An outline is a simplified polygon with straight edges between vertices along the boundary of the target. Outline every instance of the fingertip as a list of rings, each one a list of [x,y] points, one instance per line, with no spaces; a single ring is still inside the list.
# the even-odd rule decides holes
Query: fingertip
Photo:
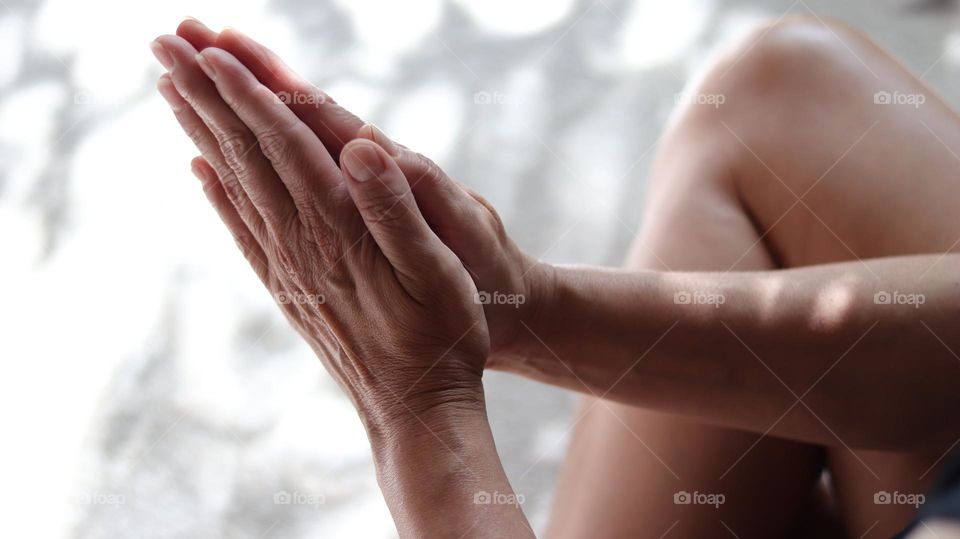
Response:
[[[202,56],[205,60],[210,61],[212,60],[221,63],[230,59],[234,56],[220,48],[215,46],[212,46],[198,52],[198,56]]]
[[[251,60],[268,70],[274,70],[270,56],[265,47],[236,28],[231,27],[227,27],[218,35],[215,45],[216,46],[226,51],[242,51],[251,57],[246,60]]]
[[[183,62],[188,61],[189,58],[196,54],[196,50],[192,44],[181,36],[173,34],[165,34],[158,37],[152,42],[151,47],[156,44],[170,57],[169,61],[171,65],[167,67],[168,70],[172,71]],[[163,64],[164,59],[158,58]]]
[[[212,31],[208,26],[195,17],[188,15],[186,15],[177,27],[177,34],[182,36],[183,33],[192,34],[201,33],[201,32],[207,35],[215,35],[217,32]]]
[[[309,82],[291,69],[270,49],[236,28],[227,27],[219,35],[214,45],[232,54],[244,65],[264,84],[269,87],[291,91],[301,91],[307,93],[317,93]],[[324,94],[321,103],[336,103],[329,96]]]
[[[226,26],[220,34],[217,41],[230,42],[253,41],[241,31],[231,26]]]
[[[196,55],[196,59],[200,67],[207,75],[212,80],[216,81],[222,73],[229,73],[238,74],[247,72],[248,70],[234,55],[227,51],[215,46],[211,46],[201,51]]]
[[[188,15],[177,27],[176,34],[189,42],[198,50],[212,46],[218,37],[218,33],[212,30],[199,20]]]
[[[375,152],[387,161],[393,161],[392,157],[378,141],[365,137],[359,137],[351,140],[346,143],[343,148],[344,151],[354,148],[369,148],[370,150]]]
[[[191,171],[197,178],[204,185],[210,182],[211,178],[209,172],[211,171],[211,167],[204,157],[198,156],[191,160]]]
[[[213,65],[218,69],[229,69],[236,73],[238,69],[241,72],[249,72],[249,68],[235,55],[229,51],[217,46],[211,46],[198,53],[198,60],[202,57],[209,65]]]
[[[381,130],[375,125],[371,123],[367,123],[359,128],[357,134],[358,138],[366,139],[374,142],[382,148],[386,153],[392,157],[398,157],[400,154],[400,148]]]
[[[387,164],[396,164],[397,160],[396,156],[391,154],[380,140],[374,140],[362,138],[353,140],[358,142],[356,143],[370,145],[382,158]],[[382,139],[385,143],[390,141],[388,139]],[[382,133],[380,137],[383,137]]]
[[[165,47],[174,46],[180,43],[184,40],[181,36],[174,34],[163,34],[155,38],[154,42],[158,43]]]
[[[357,130],[356,137],[369,140],[373,140],[375,135],[373,129],[373,124],[364,124]]]
[[[185,109],[188,105],[175,87],[171,77],[168,73],[164,73],[158,80],[156,85],[157,89],[160,94],[168,104],[168,105],[175,114],[180,112]]]
[[[347,142],[344,146],[342,151],[347,152],[356,150],[365,151],[368,149],[372,151],[382,150],[376,142],[367,138],[356,138]]]

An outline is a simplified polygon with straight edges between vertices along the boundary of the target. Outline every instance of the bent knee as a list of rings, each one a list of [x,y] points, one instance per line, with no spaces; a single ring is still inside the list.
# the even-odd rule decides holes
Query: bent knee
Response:
[[[862,87],[875,83],[876,75],[872,66],[880,50],[866,37],[843,24],[812,17],[797,16],[761,24],[718,52],[709,63],[702,76],[697,78],[685,93],[701,96],[712,96],[714,102],[722,100],[722,106],[710,107],[692,106],[700,103],[686,103],[678,115],[693,118],[758,117],[773,107],[780,111],[803,110],[806,105],[823,105],[842,97],[840,90],[851,85]],[[777,118],[766,113],[765,118]]]

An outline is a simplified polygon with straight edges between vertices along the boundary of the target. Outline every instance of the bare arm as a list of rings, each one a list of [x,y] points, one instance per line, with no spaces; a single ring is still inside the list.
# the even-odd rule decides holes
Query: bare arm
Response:
[[[513,245],[491,205],[460,186],[427,159],[394,143],[330,100],[318,106],[290,105],[335,156],[344,142],[356,137],[370,138],[391,153],[406,176],[419,179],[410,185],[422,212],[435,231],[468,268],[480,292],[524,299],[521,305],[491,302],[483,306],[491,336],[492,355],[487,367],[515,372],[551,383],[631,403],[760,432],[800,439],[835,444],[838,436],[847,444],[877,448],[907,446],[932,436],[955,439],[950,422],[940,421],[955,411],[960,395],[955,389],[960,378],[958,315],[960,308],[959,255],[907,257],[767,272],[722,274],[630,272],[593,268],[555,268],[535,261]],[[233,31],[214,36],[217,45],[236,54],[274,92],[317,92],[262,45]],[[872,300],[877,292],[924,295],[923,305],[880,305]],[[721,293],[725,302],[718,306],[675,303],[675,293]],[[203,31],[189,21],[179,30],[195,42]]]
[[[881,259],[766,272],[703,273],[630,272],[595,268],[555,268],[553,292],[527,327],[526,343],[498,367],[545,381],[617,400],[757,432],[766,432],[795,439],[835,444],[838,437],[852,446],[887,448],[920,443],[934,435],[954,440],[956,427],[941,419],[954,416],[960,405],[960,360],[955,351],[960,349],[960,255],[933,255]]]
[[[208,47],[201,53],[179,36],[162,36],[153,43],[154,53],[167,70],[157,86],[202,154],[192,165],[208,198],[266,289],[354,404],[370,438],[380,484],[401,537],[528,537],[532,534],[503,472],[486,419],[481,378],[489,349],[489,334],[482,307],[471,300],[477,289],[458,259],[433,233],[419,211],[402,172],[387,152],[368,140],[352,141],[334,160],[321,141],[236,58],[224,50]]]
[[[520,507],[524,497],[515,495],[505,474],[495,447],[486,416],[482,408],[444,410],[414,419],[393,424],[382,431],[370,435],[380,486],[402,537],[513,537],[535,537]]]

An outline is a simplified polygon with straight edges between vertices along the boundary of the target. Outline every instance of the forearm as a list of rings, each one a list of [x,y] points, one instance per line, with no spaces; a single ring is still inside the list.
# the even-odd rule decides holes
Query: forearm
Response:
[[[951,348],[960,351],[960,255],[937,255],[873,260],[767,272],[700,273],[631,272],[593,268],[557,268],[552,297],[529,328],[525,346],[514,360],[503,363],[500,368],[607,398],[758,432],[770,431],[777,436],[835,444],[835,434],[851,445],[883,447],[921,441],[916,437],[937,434],[944,414],[953,415],[960,404],[956,383],[960,382],[960,363]],[[876,293],[901,293],[893,301],[923,301],[922,305],[876,303]]]
[[[405,418],[373,431],[370,436],[380,485],[401,537],[534,537],[520,506],[523,499],[514,494],[501,465],[485,413],[482,406],[436,407],[418,415],[400,413]]]

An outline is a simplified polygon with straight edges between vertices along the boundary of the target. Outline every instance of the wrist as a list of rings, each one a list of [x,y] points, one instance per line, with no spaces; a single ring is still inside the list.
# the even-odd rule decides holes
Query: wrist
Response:
[[[378,481],[402,537],[448,537],[455,538],[468,536],[513,537],[532,537],[520,507],[524,497],[514,495],[497,455],[484,407],[444,402],[410,417],[413,421],[395,422],[385,430],[370,432]],[[486,499],[492,493],[503,496],[508,502],[492,504]]]
[[[559,273],[556,267],[551,264],[534,259],[525,254],[520,254],[526,263],[519,264],[523,271],[521,279],[524,299],[523,307],[512,317],[511,331],[509,337],[503,341],[501,345],[493,348],[485,367],[494,370],[511,370],[509,365],[522,360],[533,351],[542,346],[538,340],[538,336],[549,332],[557,303],[559,284]]]
[[[479,419],[486,421],[486,413],[482,382],[478,379],[474,382],[461,384],[441,390],[429,391],[421,391],[403,396],[398,395],[374,399],[378,404],[362,410],[360,415],[375,454],[382,450],[387,450],[394,443],[409,443],[418,438],[432,437],[438,432],[457,432],[463,425],[475,422]]]
[[[468,495],[476,488],[468,484],[472,477],[478,450],[476,445],[486,438],[483,434],[484,429],[489,430],[485,412],[482,408],[444,403],[414,413],[406,410],[404,418],[368,431],[378,482],[399,530],[417,530],[410,536],[461,536],[467,528],[458,522],[457,515],[468,515]]]

